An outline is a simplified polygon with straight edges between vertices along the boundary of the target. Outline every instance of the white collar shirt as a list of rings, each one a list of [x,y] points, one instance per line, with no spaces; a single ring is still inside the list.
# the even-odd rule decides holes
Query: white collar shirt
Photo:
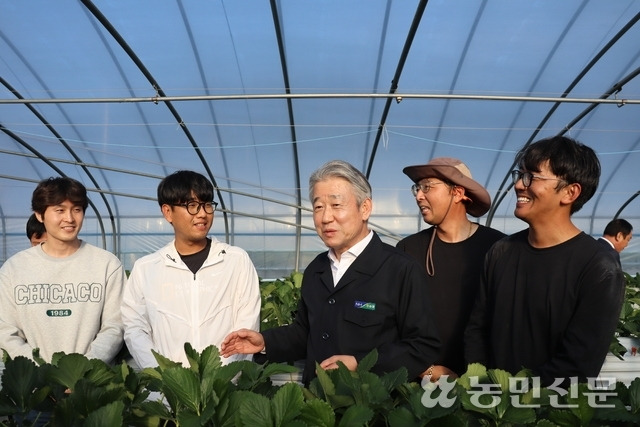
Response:
[[[609,240],[603,237],[599,238],[602,240],[603,240],[608,243],[611,247],[612,248],[615,250],[615,247],[613,243]]]
[[[364,238],[342,254],[339,260],[331,248],[328,252],[328,256],[331,262],[331,269],[333,278],[334,286],[335,287],[344,274],[357,257],[362,253],[373,237],[373,231],[369,231],[369,234]]]

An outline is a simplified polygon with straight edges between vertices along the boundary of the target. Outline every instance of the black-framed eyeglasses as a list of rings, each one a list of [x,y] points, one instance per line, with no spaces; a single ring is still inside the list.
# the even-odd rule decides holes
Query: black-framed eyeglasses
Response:
[[[432,186],[440,184],[447,184],[444,182],[428,182],[424,184],[417,183],[412,185],[411,187],[411,191],[413,195],[413,196],[417,196],[418,191],[420,191],[424,194],[428,193]]]
[[[531,174],[533,173],[517,170],[511,170],[512,181],[514,185],[521,179],[524,187],[529,187],[534,179],[545,180],[554,180],[559,181],[566,182],[564,179],[547,177]]]
[[[173,204],[173,206],[181,206],[186,208],[188,213],[192,215],[197,215],[202,207],[207,214],[212,214],[215,210],[218,204],[218,203],[214,201],[208,202],[204,202],[190,201],[190,202],[179,204]]]

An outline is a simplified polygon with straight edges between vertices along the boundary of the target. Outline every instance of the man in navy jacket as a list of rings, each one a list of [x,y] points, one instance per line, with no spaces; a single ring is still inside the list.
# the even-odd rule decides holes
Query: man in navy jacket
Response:
[[[417,261],[393,247],[382,242],[375,232],[369,230],[368,219],[372,210],[371,187],[362,173],[347,162],[332,160],[313,173],[309,181],[310,195],[313,205],[313,220],[318,234],[329,250],[317,256],[305,270],[300,304],[293,324],[265,331],[261,333],[244,329],[230,333],[221,346],[223,356],[239,353],[265,353],[268,360],[278,362],[307,359],[303,379],[306,384],[315,374],[315,364],[319,363],[322,369],[336,369],[339,361],[351,370],[355,370],[360,360],[375,348],[378,352],[378,360],[372,371],[381,374],[405,366],[411,380],[415,379],[435,361],[440,344],[426,293],[426,271]]]
[[[632,233],[633,227],[629,222],[621,218],[617,218],[610,221],[606,226],[603,233],[603,236],[597,240],[601,245],[609,250],[615,257],[620,264],[620,254],[628,245],[632,237]]]

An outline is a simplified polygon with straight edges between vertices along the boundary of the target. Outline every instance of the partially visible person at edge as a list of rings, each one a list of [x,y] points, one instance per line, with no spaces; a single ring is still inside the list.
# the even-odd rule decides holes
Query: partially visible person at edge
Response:
[[[426,165],[407,166],[402,170],[414,183],[411,189],[424,221],[432,226],[398,242],[397,247],[416,258],[428,273],[428,299],[433,302],[434,318],[442,343],[441,351],[435,365],[430,366],[425,372],[434,382],[442,375],[457,377],[466,371],[464,352],[464,333],[479,287],[485,255],[491,246],[506,235],[501,232],[470,221],[467,216],[480,217],[490,209],[491,200],[488,192],[474,180],[468,167],[458,159],[442,157],[430,160]]]
[[[279,362],[307,359],[302,381],[308,383],[315,375],[315,362],[323,369],[335,369],[341,361],[349,370],[355,370],[360,360],[374,349],[378,350],[378,360],[372,371],[379,374],[406,367],[410,379],[417,379],[421,372],[435,361],[440,345],[426,293],[426,272],[414,259],[380,240],[377,234],[369,229],[368,222],[373,206],[370,185],[364,175],[349,163],[337,160],[327,163],[313,173],[309,180],[310,196],[313,206],[313,219],[317,233],[329,250],[317,256],[305,269],[300,301],[294,323],[290,325],[267,330],[262,333],[246,330],[235,331],[225,338],[222,347],[223,354],[266,352],[267,360]]]
[[[69,177],[56,177],[41,181],[33,192],[31,204],[36,217],[44,225],[48,235],[45,242],[22,251],[9,258],[0,269],[0,348],[6,350],[11,357],[24,356],[33,359],[33,349],[39,349],[40,357],[49,362],[55,352],[76,353],[110,363],[122,348],[123,330],[120,312],[120,306],[125,274],[119,258],[107,251],[93,246],[77,237],[82,227],[88,202],[86,188],[79,182]]]
[[[207,237],[214,220],[215,203],[213,185],[204,175],[192,171],[182,170],[165,177],[160,183],[157,190],[158,203],[165,220],[174,228],[174,239],[161,249],[136,261],[126,285],[122,305],[122,313],[125,326],[125,342],[138,368],[154,367],[158,365],[151,349],[174,362],[189,363],[183,347],[187,341],[198,352],[211,345],[220,348],[223,338],[231,331],[240,328],[259,329],[260,301],[259,279],[253,263],[243,249],[219,241],[213,237]],[[225,364],[239,357],[221,360]]]
[[[482,363],[490,368],[499,368],[514,373],[524,368],[532,370],[534,376],[539,377],[543,386],[556,385],[567,387],[574,377],[580,382],[597,377],[609,348],[617,323],[624,295],[624,286],[620,266],[612,254],[573,224],[571,218],[594,194],[599,182],[600,164],[595,152],[589,147],[567,137],[557,136],[538,141],[521,149],[516,158],[517,168],[512,173],[516,197],[515,216],[527,223],[529,227],[494,244],[488,253],[480,293],[465,335],[467,361]]]
[[[43,223],[39,221],[34,213],[32,213],[27,222],[26,227],[26,234],[30,242],[31,246],[35,246],[46,240],[47,236],[46,230]]]
[[[608,249],[615,251],[615,256],[618,261],[620,261],[620,254],[628,245],[632,237],[632,232],[633,228],[631,224],[624,219],[618,218],[610,221],[606,226],[603,233],[603,236],[598,239],[598,242]]]

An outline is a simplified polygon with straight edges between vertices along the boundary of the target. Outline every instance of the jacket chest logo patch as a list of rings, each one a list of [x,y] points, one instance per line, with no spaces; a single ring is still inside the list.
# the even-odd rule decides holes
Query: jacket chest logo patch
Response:
[[[354,307],[358,309],[362,309],[367,310],[374,311],[376,307],[376,304],[372,302],[357,301],[357,299],[354,303]]]

